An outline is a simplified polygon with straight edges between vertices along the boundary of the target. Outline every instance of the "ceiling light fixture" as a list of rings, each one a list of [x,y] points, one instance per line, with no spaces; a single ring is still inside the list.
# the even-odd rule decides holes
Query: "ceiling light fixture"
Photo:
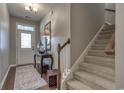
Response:
[[[27,5],[29,6],[25,6],[25,10],[28,11],[32,11],[36,13],[37,13],[38,9],[39,8],[33,7],[33,4],[31,3],[29,4]]]

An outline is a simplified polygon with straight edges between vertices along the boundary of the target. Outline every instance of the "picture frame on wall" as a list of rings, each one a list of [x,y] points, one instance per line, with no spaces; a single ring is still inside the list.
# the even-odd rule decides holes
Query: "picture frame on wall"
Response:
[[[44,27],[44,33],[46,30],[48,34],[47,39],[47,47],[46,45],[47,51],[51,51],[51,21],[49,21]]]

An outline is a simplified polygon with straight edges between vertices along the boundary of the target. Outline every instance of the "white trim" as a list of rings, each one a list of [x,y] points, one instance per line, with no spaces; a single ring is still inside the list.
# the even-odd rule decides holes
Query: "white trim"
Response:
[[[26,26],[34,27],[34,31],[36,31],[36,26],[32,24],[25,23],[21,22],[16,22],[16,29],[19,30],[21,30],[17,28],[17,25],[21,25]],[[23,30],[26,31],[28,30]]]
[[[97,37],[100,33],[103,28],[104,28],[105,24],[103,24],[100,28],[99,30],[93,38],[89,43],[85,49],[79,57],[71,68],[69,73],[67,74],[69,75],[65,75],[67,76],[63,79],[61,85],[62,83],[61,88],[61,89],[65,89],[66,88],[66,84],[65,86],[67,80],[71,79],[72,77],[73,79],[73,72],[77,70],[79,67],[80,61],[81,63],[84,59],[84,58],[88,51],[91,47],[91,46],[97,38]]]
[[[21,66],[28,65],[32,64],[31,65],[35,63],[33,61],[32,63],[28,63],[20,64],[16,64],[16,66]]]
[[[16,64],[12,64],[11,63],[10,68],[12,67],[16,67],[18,65]]]
[[[107,21],[105,23],[109,25],[113,25],[113,24]]]
[[[16,22],[16,64],[18,64],[18,29],[17,28],[18,22]]]
[[[17,29],[17,25],[20,24],[24,25],[22,24],[29,26],[31,26],[35,28],[34,33],[34,48],[36,48],[36,43],[35,45],[36,39],[36,35],[35,37],[36,33],[36,26],[32,24],[24,23],[20,22],[16,22],[16,65],[21,65],[23,64],[18,64],[18,41],[19,43],[18,38],[18,33],[19,29]],[[34,31],[29,31],[29,33],[33,32]],[[24,30],[19,30],[22,31],[26,31]],[[22,65],[28,64],[26,63]],[[31,45],[31,47],[32,47],[32,46]],[[35,52],[35,51],[34,50],[34,52]],[[32,63],[33,63],[33,62],[32,61]],[[29,62],[29,64],[30,64],[30,63]]]
[[[17,65],[15,64],[11,64],[13,65],[9,65],[5,75],[4,76],[1,83],[0,88],[1,90],[3,86],[6,79],[11,67],[15,67]]]

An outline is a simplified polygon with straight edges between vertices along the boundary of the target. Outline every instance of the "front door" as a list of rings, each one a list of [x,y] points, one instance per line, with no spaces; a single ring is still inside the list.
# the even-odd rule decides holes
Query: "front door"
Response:
[[[34,56],[33,58],[34,54],[35,42],[35,31],[30,31],[30,29],[28,30],[29,29],[24,30],[26,29],[22,30],[24,29],[17,29],[17,58],[16,56],[17,60],[17,65],[19,65],[33,63],[33,60]]]

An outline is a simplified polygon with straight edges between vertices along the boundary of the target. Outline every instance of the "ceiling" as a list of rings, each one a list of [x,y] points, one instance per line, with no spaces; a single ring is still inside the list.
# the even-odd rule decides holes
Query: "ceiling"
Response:
[[[40,3],[36,4],[37,3],[33,4],[33,6],[38,8],[38,12],[36,14],[33,12],[25,11],[24,7],[25,9],[25,6],[29,5],[25,3],[8,3],[7,5],[10,15],[13,15],[14,16],[23,18],[28,19],[34,21],[39,21],[48,13],[49,13],[54,6],[56,4],[50,3],[52,4],[47,4],[43,3],[45,4]]]

